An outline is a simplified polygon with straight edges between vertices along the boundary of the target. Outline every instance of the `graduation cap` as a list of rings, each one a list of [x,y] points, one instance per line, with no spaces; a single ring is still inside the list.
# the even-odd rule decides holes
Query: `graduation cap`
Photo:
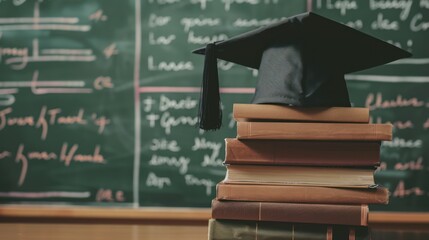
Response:
[[[252,103],[266,103],[308,107],[350,107],[350,103],[344,74],[362,70],[384,64],[405,57],[411,57],[410,53],[388,43],[349,27],[311,12],[307,12],[278,22],[234,37],[227,40],[211,43],[204,47],[192,52],[205,55],[202,91],[200,98],[199,115],[199,128],[206,130],[214,130],[221,127],[222,118],[217,67],[217,58],[255,69],[259,69],[256,91]]]

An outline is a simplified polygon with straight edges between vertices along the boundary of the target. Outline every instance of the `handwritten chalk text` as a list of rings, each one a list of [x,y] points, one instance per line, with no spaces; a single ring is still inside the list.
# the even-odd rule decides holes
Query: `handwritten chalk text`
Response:
[[[185,181],[186,185],[191,186],[201,186],[205,187],[207,197],[208,196],[210,196],[212,192],[213,187],[216,186],[216,183],[210,179],[198,178],[190,174],[186,174],[188,175],[185,175]]]

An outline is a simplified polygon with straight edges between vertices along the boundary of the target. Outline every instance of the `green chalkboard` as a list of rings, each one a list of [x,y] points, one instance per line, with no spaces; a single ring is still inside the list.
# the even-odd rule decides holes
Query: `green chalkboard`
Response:
[[[202,58],[189,52],[213,40],[221,40],[294,14],[305,11],[305,1],[290,2],[273,0],[261,1],[134,0],[125,1],[77,0],[2,0],[0,6],[0,203],[57,203],[83,205],[138,207],[154,206],[169,207],[209,207],[214,194],[214,185],[223,178],[225,170],[221,165],[224,151],[223,138],[234,135],[234,126],[230,121],[232,102],[248,102],[252,95],[248,93],[255,80],[254,72],[228,63],[222,63],[221,77],[232,79],[221,84],[234,90],[223,95],[225,110],[225,128],[218,132],[201,133],[194,125],[202,70]]]
[[[224,127],[218,132],[201,132],[195,127],[204,58],[190,52],[210,42],[229,38],[238,34],[278,20],[286,16],[304,12],[306,7],[306,1],[270,1],[214,1],[203,3],[205,1],[178,1],[174,4],[160,3],[164,1],[149,1],[142,7],[142,50],[140,86],[141,118],[140,130],[141,134],[140,202],[141,206],[166,206],[209,207],[214,195],[215,185],[225,177],[225,169],[222,163],[224,156],[224,137],[235,137],[235,125],[231,117],[232,103],[237,102],[248,103],[251,99],[256,79],[252,71],[241,66],[219,61],[222,91],[230,92],[221,94],[224,110]]]
[[[354,106],[369,107],[373,123],[392,123],[394,127],[394,136],[392,142],[385,142],[382,146],[381,156],[382,164],[376,175],[377,182],[389,188],[391,193],[390,204],[386,206],[373,206],[371,210],[390,211],[406,211],[417,212],[429,210],[429,161],[429,44],[429,5],[427,1],[385,1],[373,0],[369,1],[313,0],[310,5],[313,11],[341,22],[396,45],[413,53],[413,58],[400,60],[390,64],[345,76]]]
[[[131,206],[133,197],[134,115],[134,89],[132,85],[135,41],[134,40],[134,3],[130,1],[24,1],[0,1],[0,166],[0,199],[1,203],[20,202],[58,202],[83,204],[114,202]]]
[[[195,127],[203,63],[203,58],[190,52],[212,41],[222,40],[310,9],[393,43],[414,53],[414,58],[346,76],[353,105],[371,107],[372,122],[391,122],[395,125],[394,142],[382,145],[382,168],[377,174],[377,181],[388,187],[392,193],[390,206],[373,208],[384,211],[429,211],[427,203],[429,187],[427,173],[429,114],[428,107],[429,71],[428,18],[426,1],[412,1],[410,8],[396,9],[395,5],[382,5],[382,1],[333,0],[329,1],[231,0],[214,1],[196,0],[138,0],[116,1],[88,0],[0,0],[0,204],[23,203],[137,207],[209,207],[215,191],[215,184],[224,178],[225,170],[221,163],[224,157],[224,137],[235,137],[235,125],[231,117],[232,103],[249,103],[258,72],[219,60],[221,95],[224,111],[223,128],[216,132],[202,132]],[[398,25],[398,30],[381,29]]]

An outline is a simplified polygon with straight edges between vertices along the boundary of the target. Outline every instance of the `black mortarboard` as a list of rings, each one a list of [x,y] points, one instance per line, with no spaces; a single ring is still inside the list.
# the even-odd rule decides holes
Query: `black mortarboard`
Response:
[[[199,128],[206,130],[212,130],[220,128],[222,119],[220,104],[218,76],[217,69],[217,59],[221,59],[259,70],[257,86],[252,103],[267,103],[309,107],[350,107],[347,88],[344,78],[344,74],[378,66],[402,58],[411,56],[411,54],[397,47],[344,25],[311,12],[309,12],[288,18],[279,22],[242,34],[227,40],[209,44],[205,47],[194,51],[193,53],[205,54],[204,73],[199,110]]]

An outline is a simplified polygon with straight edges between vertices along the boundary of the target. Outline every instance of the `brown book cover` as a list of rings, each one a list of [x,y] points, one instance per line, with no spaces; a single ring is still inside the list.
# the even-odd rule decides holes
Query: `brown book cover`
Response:
[[[315,122],[342,122],[347,123],[369,123],[369,108],[345,107],[300,107],[269,104],[233,104],[233,118],[237,121],[292,121]]]
[[[298,165],[335,166],[354,166],[358,167],[371,166],[378,166],[380,163],[380,141],[304,141],[282,140],[241,140],[234,138],[227,138],[225,141],[226,150],[225,159],[225,164],[251,164],[274,165]]]
[[[320,187],[305,186],[261,185],[235,184],[226,184],[222,182],[217,185],[216,192],[216,199],[221,200],[246,201],[273,202],[304,203],[346,204],[387,204],[389,200],[389,193],[387,188],[379,187],[372,189],[342,188]]]
[[[363,141],[381,141],[386,140],[390,141],[392,138],[392,124],[367,124],[345,123],[312,123],[268,122],[237,122],[237,138],[242,139],[277,139],[300,140],[340,140]]]
[[[339,187],[348,188],[370,188],[375,187],[374,174],[375,169],[367,168],[345,168],[333,167],[291,166],[277,166],[255,165],[226,165],[227,171],[223,183],[273,185],[309,186]]]
[[[262,221],[288,222],[303,223],[328,224],[336,224],[360,226],[368,226],[368,205],[313,204],[295,203],[256,202],[234,201],[224,201],[212,200],[212,218],[217,219],[243,220]]]
[[[229,240],[233,239],[250,240],[286,240],[284,239],[293,240],[366,240],[370,239],[370,236],[368,227],[362,226],[326,225],[322,224],[290,223],[278,222],[252,221],[232,220],[227,220],[209,219],[208,236],[208,240]]]

